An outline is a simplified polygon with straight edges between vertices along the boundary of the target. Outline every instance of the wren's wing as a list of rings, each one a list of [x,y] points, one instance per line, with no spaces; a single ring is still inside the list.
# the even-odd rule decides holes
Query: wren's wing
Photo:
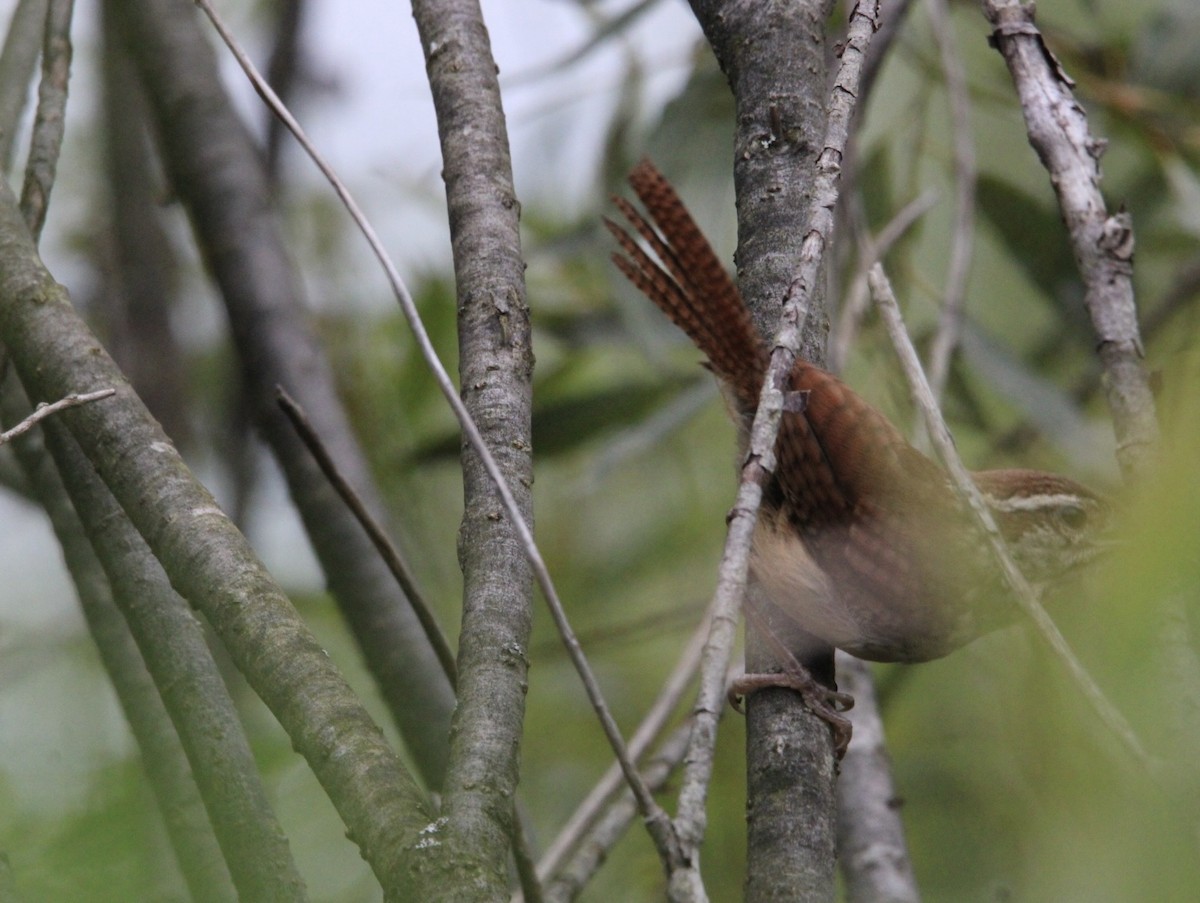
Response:
[[[921,645],[959,632],[955,624],[963,599],[954,546],[961,532],[960,514],[938,466],[914,449],[884,416],[843,383],[818,367],[801,363],[792,372],[791,389],[807,394],[804,413],[785,413],[777,446],[778,470],[767,501],[785,512],[819,566],[829,577],[843,607],[862,630],[861,645],[850,650],[861,656],[889,660],[916,660],[944,653]],[[951,599],[949,607],[938,600]]]
[[[644,160],[630,173],[629,182],[649,213],[649,222],[628,202],[620,198],[612,199],[658,260],[646,252],[628,232],[607,218],[603,221],[626,254],[613,254],[614,262],[628,278],[697,344],[716,373],[733,392],[742,413],[751,413],[756,409],[768,356],[738,289],[670,184],[649,160]]]

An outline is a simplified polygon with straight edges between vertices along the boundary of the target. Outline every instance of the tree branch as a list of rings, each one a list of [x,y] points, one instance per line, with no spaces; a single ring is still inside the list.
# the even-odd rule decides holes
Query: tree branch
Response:
[[[568,621],[552,579],[514,495],[474,420],[461,399],[434,349],[411,296],[377,234],[344,184],[312,143],[291,114],[278,100],[218,18],[207,0],[196,0],[217,28],[260,95],[283,121],[330,183],[352,218],[363,234],[383,269],[417,342],[421,354],[434,376],[440,390],[459,423],[465,438],[479,459],[496,489],[504,512],[510,519],[550,610],[551,616],[600,720],[606,736],[640,805],[649,830],[664,856],[669,856],[673,843],[670,823],[641,778],[627,753],[624,741],[604,699],[597,680]]]
[[[56,174],[57,164],[64,135],[65,111],[72,53],[69,33],[73,9],[73,0],[48,0],[42,56],[42,77],[39,84],[39,100],[34,122],[20,205],[35,243],[40,236]]]
[[[37,431],[12,443],[17,459],[53,526],[92,638],[140,752],[143,767],[190,894],[197,902],[220,903],[236,899],[236,893],[180,740],[155,683],[146,667],[126,620],[114,600],[112,588],[55,467]],[[19,419],[29,406],[23,391],[15,378],[8,381],[0,395],[5,423]]]
[[[878,3],[864,2],[855,7],[825,116],[824,133],[810,183],[808,168],[776,159],[821,119],[821,110],[762,108],[762,97],[778,97],[778,86],[763,83],[779,76],[779,60],[787,59],[790,70],[802,68],[796,56],[801,46],[811,49],[824,26],[817,3],[795,13],[800,17],[789,22],[768,21],[760,9],[694,2],[693,7],[733,87],[739,119],[735,175],[739,198],[739,267],[743,292],[755,307],[761,332],[775,335],[771,359],[753,426],[718,580],[718,604],[695,713],[695,728],[681,788],[677,822],[687,865],[671,877],[672,900],[702,899],[703,891],[696,854],[705,829],[705,798],[711,773],[717,714],[724,701],[724,672],[747,575],[749,550],[765,480],[775,466],[774,447],[783,405],[782,387],[799,353],[811,360],[823,360],[819,330],[805,327],[810,306],[815,303],[821,258],[831,233],[837,186],[864,54],[878,17]],[[755,693],[748,706],[749,852],[746,899],[829,899],[833,890],[833,748],[827,725],[805,710],[792,693]],[[805,229],[796,231],[793,211],[779,210],[778,205],[807,194]],[[793,843],[795,832],[782,823],[809,825],[804,844]],[[748,643],[747,663],[766,656]],[[776,332],[774,328],[776,298],[784,304]],[[810,62],[823,72],[823,57]]]
[[[1004,57],[1016,86],[1030,141],[1049,174],[1068,230],[1068,238],[1085,287],[1085,303],[1097,335],[1099,356],[1106,375],[1106,392],[1116,434],[1118,463],[1127,478],[1143,478],[1150,467],[1158,440],[1155,406],[1145,368],[1132,287],[1133,232],[1131,218],[1124,210],[1109,215],[1101,193],[1099,159],[1106,145],[1091,134],[1085,112],[1072,95],[1073,84],[1035,27],[1033,5],[1022,5],[1016,0],[982,0],[984,12],[994,29],[990,40]]]
[[[1076,657],[1038,600],[1037,595],[1016,566],[991,513],[958,455],[912,344],[904,327],[897,302],[881,265],[877,263],[870,271],[870,286],[879,312],[899,357],[915,401],[924,418],[932,443],[956,490],[976,519],[999,567],[1004,582],[1021,609],[1033,623],[1039,636],[1063,665],[1100,719],[1148,775],[1155,770],[1147,752],[1129,724],[1107,699]]]
[[[257,423],[280,465],[330,588],[426,784],[438,788],[444,773],[453,692],[415,615],[366,534],[323,475],[276,403],[275,388],[281,384],[304,408],[341,469],[363,498],[376,505],[379,494],[339,399],[330,366],[305,317],[293,267],[283,244],[260,156],[223,90],[213,54],[189,0],[148,0],[136,3],[108,2],[149,97],[166,169],[176,192],[188,209],[197,241],[222,295]]]
[[[41,264],[6,184],[0,186],[0,333],[20,377],[34,397],[54,397],[107,385],[118,388],[114,397],[63,413],[68,425],[99,474],[167,572],[173,586],[207,617],[247,680],[279,720],[324,787],[391,900],[425,898],[427,877],[413,863],[420,856],[419,833],[429,822],[422,795],[348,685],[239,532],[185,467],[180,457]]]
[[[515,192],[495,61],[477,0],[416,0],[413,5],[438,123],[458,302],[459,376],[462,398],[516,503],[515,519],[505,517],[484,463],[469,445],[463,449],[464,511],[459,540],[459,557],[464,579],[462,624],[459,641],[459,699],[453,722],[443,809],[456,862],[477,874],[475,900],[505,896],[509,879],[502,866],[512,835],[528,668],[527,650],[532,621],[533,579],[514,520],[532,530],[532,347],[519,229],[519,204]],[[469,899],[456,893],[438,899]]]
[[[900,803],[893,782],[882,722],[870,669],[865,662],[839,651],[836,656],[839,687],[854,697],[855,705],[847,714],[854,731],[853,740],[841,765],[838,783],[838,846],[840,865],[845,884],[847,903],[918,903],[920,896],[913,872],[900,813]]]

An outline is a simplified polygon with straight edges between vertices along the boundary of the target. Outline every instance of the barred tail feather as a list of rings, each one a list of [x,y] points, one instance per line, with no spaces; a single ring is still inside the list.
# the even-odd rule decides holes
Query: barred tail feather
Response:
[[[649,215],[649,221],[626,200],[614,198],[616,206],[640,236],[653,257],[623,227],[607,219],[603,221],[625,253],[613,253],[613,260],[627,278],[695,342],[716,374],[733,389],[739,405],[748,411],[755,409],[767,363],[767,353],[737,287],[674,190],[649,160],[643,160],[631,173],[628,180]]]

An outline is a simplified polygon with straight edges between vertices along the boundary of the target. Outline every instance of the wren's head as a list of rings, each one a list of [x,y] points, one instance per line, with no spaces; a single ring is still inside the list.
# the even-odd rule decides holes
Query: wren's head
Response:
[[[1034,585],[1042,587],[1055,583],[1080,566],[1094,559],[1109,545],[1110,508],[1102,498],[1077,482],[1058,475],[1036,471],[1011,469],[976,472],[973,476],[1024,575]]]

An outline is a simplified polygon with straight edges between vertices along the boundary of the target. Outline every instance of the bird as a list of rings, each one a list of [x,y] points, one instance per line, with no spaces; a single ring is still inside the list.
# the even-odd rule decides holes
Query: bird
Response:
[[[776,446],[776,464],[765,485],[750,555],[750,571],[767,601],[823,643],[869,661],[916,663],[938,658],[1018,618],[1018,607],[1004,591],[998,568],[941,468],[909,443],[888,418],[837,377],[807,360],[797,359],[785,382],[785,395],[801,401],[784,406]],[[771,355],[735,283],[670,183],[648,159],[643,159],[627,178],[646,215],[625,198],[613,197],[614,204],[641,241],[609,217],[603,221],[621,249],[611,256],[619,270],[695,343],[718,380],[737,431],[743,456]],[[972,477],[1025,577],[1040,594],[1098,556],[1111,520],[1110,506],[1100,494],[1065,476],[1028,468],[974,471]],[[781,674],[745,675],[734,687],[738,694],[777,684],[800,690],[810,708],[832,725],[840,756],[849,740],[849,724],[840,714],[853,700],[813,680],[789,649],[776,650],[786,661]]]

